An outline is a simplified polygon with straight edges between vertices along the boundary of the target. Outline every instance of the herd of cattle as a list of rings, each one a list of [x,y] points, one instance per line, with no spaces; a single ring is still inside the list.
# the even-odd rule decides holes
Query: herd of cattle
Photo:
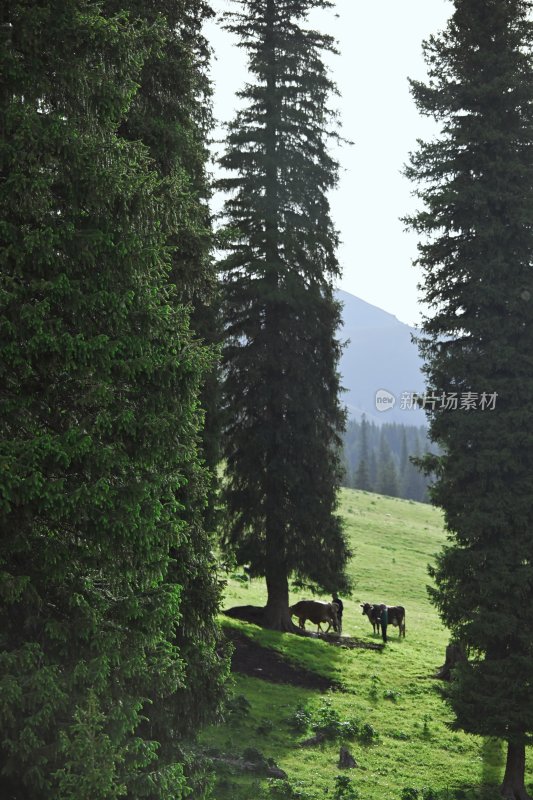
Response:
[[[317,631],[322,632],[322,624],[328,623],[326,634],[332,626],[335,632],[342,633],[342,610],[339,615],[339,605],[334,602],[328,602],[309,600],[302,600],[289,608],[291,615],[298,618],[299,627],[304,630],[307,619],[317,626]],[[399,636],[405,637],[405,608],[401,606],[388,606],[384,604],[375,604],[365,603],[361,604],[362,614],[367,616],[373,628],[374,633],[382,634],[383,641],[387,641],[386,631],[389,624],[399,628]]]

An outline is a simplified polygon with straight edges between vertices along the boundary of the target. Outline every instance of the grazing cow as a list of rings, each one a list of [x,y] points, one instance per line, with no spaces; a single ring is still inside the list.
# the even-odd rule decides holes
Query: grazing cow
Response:
[[[401,606],[386,606],[383,604],[373,604],[365,603],[360,605],[363,609],[362,614],[367,615],[373,627],[374,633],[379,633],[381,626],[381,616],[383,608],[387,608],[388,618],[388,623],[400,628],[399,629],[399,636],[405,637],[405,608]]]
[[[327,633],[332,626],[337,633],[339,629],[337,613],[338,607],[336,603],[308,600],[302,600],[289,608],[292,617],[297,615],[300,629],[305,630],[305,623],[308,618],[312,623],[317,625],[317,631],[322,632],[321,624],[328,622],[328,627],[325,632]]]

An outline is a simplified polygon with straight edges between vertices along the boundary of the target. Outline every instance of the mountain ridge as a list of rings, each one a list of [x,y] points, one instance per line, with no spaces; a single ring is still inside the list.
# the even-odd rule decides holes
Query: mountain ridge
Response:
[[[402,394],[412,392],[423,393],[426,381],[422,372],[423,363],[413,338],[419,330],[398,320],[394,315],[343,290],[336,290],[336,297],[342,304],[342,324],[339,330],[339,340],[345,344],[341,357],[339,368],[343,389],[341,400],[347,407],[350,418],[360,419],[363,413],[377,424],[392,422],[417,426],[426,424],[426,416],[422,410],[408,410],[401,407]],[[379,411],[376,406],[376,393],[381,390],[394,396],[396,402],[383,406],[389,410]]]

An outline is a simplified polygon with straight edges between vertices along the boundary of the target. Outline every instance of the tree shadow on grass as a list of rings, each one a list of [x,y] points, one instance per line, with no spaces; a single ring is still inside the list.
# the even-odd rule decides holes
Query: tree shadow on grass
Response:
[[[344,636],[337,633],[314,632],[294,626],[294,629],[290,631],[271,631],[274,633],[278,633],[282,636],[289,634],[299,637],[324,641],[331,645],[348,649],[354,649],[383,650],[384,644],[380,643],[370,642],[354,637]],[[264,626],[264,608],[250,605],[239,606],[228,609],[221,612],[227,617],[252,624],[262,628],[266,631],[272,630]]]
[[[505,758],[503,742],[498,739],[485,737],[481,748],[482,768],[479,784],[465,785],[444,791],[442,800],[501,800],[499,789],[504,768]]]
[[[498,788],[501,782],[505,764],[505,759],[504,744],[501,740],[485,736],[481,750],[482,762],[482,769],[481,780],[482,786],[481,797],[499,797]]]

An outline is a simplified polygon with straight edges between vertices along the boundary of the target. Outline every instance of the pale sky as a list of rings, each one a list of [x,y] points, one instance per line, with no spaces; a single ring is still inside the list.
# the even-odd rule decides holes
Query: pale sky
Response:
[[[330,196],[333,220],[340,233],[339,259],[343,270],[341,288],[393,314],[403,322],[413,325],[420,321],[419,291],[420,271],[411,264],[416,255],[417,234],[405,231],[399,218],[415,209],[420,202],[411,196],[412,187],[400,172],[418,138],[431,138],[438,130],[432,121],[419,116],[409,93],[407,77],[423,79],[426,73],[421,48],[422,39],[443,29],[453,9],[451,0],[337,0],[334,9],[314,14],[313,25],[337,38],[340,55],[328,57],[331,74],[342,95],[331,100],[341,115],[343,136],[355,144],[343,147],[335,153],[341,165],[340,187]],[[231,35],[222,29],[217,21],[211,21],[205,30],[214,50],[212,73],[215,91],[214,108],[216,119],[224,123],[232,118],[238,101],[234,94],[248,79],[244,54]],[[214,11],[231,10],[234,4],[229,0],[212,0]]]

